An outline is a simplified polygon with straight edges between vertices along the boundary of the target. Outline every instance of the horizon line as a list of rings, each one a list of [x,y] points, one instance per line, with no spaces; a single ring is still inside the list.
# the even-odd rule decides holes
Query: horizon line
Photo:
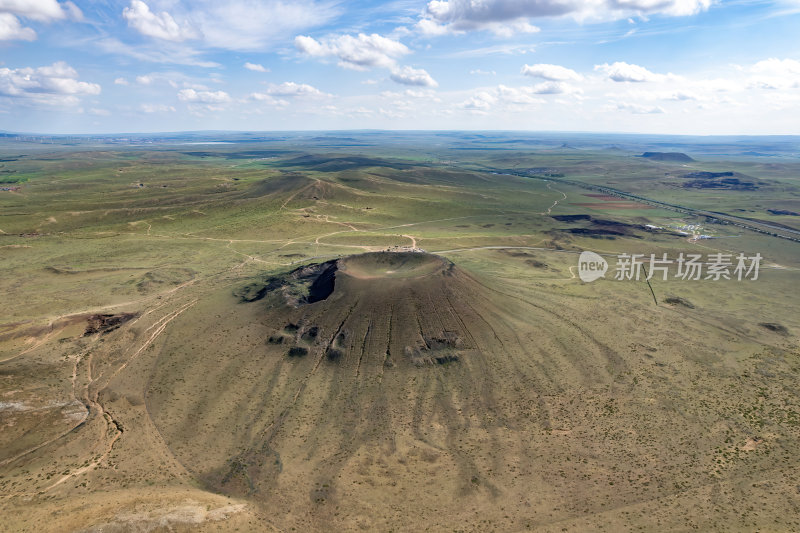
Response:
[[[541,135],[602,135],[625,136],[686,137],[708,138],[717,137],[729,138],[738,137],[762,138],[771,137],[800,138],[800,133],[766,133],[762,134],[732,133],[688,134],[585,130],[539,130],[517,129],[396,129],[358,128],[356,129],[308,129],[244,130],[228,129],[216,130],[198,130],[107,132],[80,133],[76,132],[65,133],[25,132],[0,130],[0,139],[12,137],[38,136],[43,137],[83,137],[181,135],[201,135],[220,134],[224,135],[241,134],[291,134],[336,133],[404,133],[408,134],[419,133],[479,133],[484,132]]]

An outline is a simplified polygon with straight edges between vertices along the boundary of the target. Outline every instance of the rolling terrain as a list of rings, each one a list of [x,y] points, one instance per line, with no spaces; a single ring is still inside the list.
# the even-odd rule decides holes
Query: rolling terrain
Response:
[[[0,285],[5,296],[0,337],[0,531],[296,530],[477,531],[677,530],[800,531],[799,303],[800,244],[784,237],[798,230],[798,166],[779,142],[769,158],[741,153],[765,146],[629,138],[606,141],[575,136],[569,149],[547,136],[351,133],[188,146],[167,140],[150,145],[112,145],[94,141],[65,146],[3,141],[3,168],[24,181],[0,193]],[[622,253],[760,254],[764,257],[757,280],[623,280],[614,280],[614,257]],[[595,250],[612,265],[604,279],[584,284],[577,275],[578,253]],[[685,187],[686,182],[732,178],[755,184],[753,188]],[[642,158],[643,153],[685,153],[686,157]]]

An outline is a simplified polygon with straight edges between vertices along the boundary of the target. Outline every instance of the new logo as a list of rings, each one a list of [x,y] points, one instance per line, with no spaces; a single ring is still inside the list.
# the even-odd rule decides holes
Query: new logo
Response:
[[[583,282],[591,282],[605,276],[608,266],[607,261],[597,253],[590,251],[583,251],[579,257],[578,273],[580,278]]]

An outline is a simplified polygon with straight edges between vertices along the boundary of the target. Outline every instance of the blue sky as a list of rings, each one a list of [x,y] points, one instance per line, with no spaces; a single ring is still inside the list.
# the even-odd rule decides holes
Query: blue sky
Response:
[[[19,132],[72,133],[148,132],[216,129],[239,130],[356,129],[477,129],[592,131],[687,134],[800,134],[800,0],[747,1],[679,0],[400,0],[385,2],[314,0],[191,0],[0,0],[0,129]]]

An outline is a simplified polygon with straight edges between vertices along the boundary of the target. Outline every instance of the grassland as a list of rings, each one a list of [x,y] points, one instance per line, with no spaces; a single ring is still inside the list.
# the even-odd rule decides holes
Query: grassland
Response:
[[[71,146],[4,141],[0,146],[1,170],[16,183],[0,193],[0,289],[4,295],[0,336],[0,531],[231,530],[539,531],[624,530],[799,531],[800,305],[800,243],[709,219],[597,193],[591,186],[608,187],[661,202],[800,229],[800,169],[788,140],[774,141],[769,157],[741,154],[769,150],[765,140],[662,140],[439,133],[376,133],[255,137],[220,145],[186,145],[173,138],[152,144],[113,144],[86,139]],[[617,254],[741,253],[764,256],[758,280],[650,280],[658,305],[644,280],[580,282],[576,267],[582,249],[601,253],[612,263]],[[319,302],[302,303],[315,272],[313,264],[338,265],[335,288]],[[697,172],[729,172],[756,187],[686,186]],[[652,161],[636,156],[654,149],[688,152],[693,162]],[[388,249],[422,249],[439,257],[400,254],[339,258]]]

